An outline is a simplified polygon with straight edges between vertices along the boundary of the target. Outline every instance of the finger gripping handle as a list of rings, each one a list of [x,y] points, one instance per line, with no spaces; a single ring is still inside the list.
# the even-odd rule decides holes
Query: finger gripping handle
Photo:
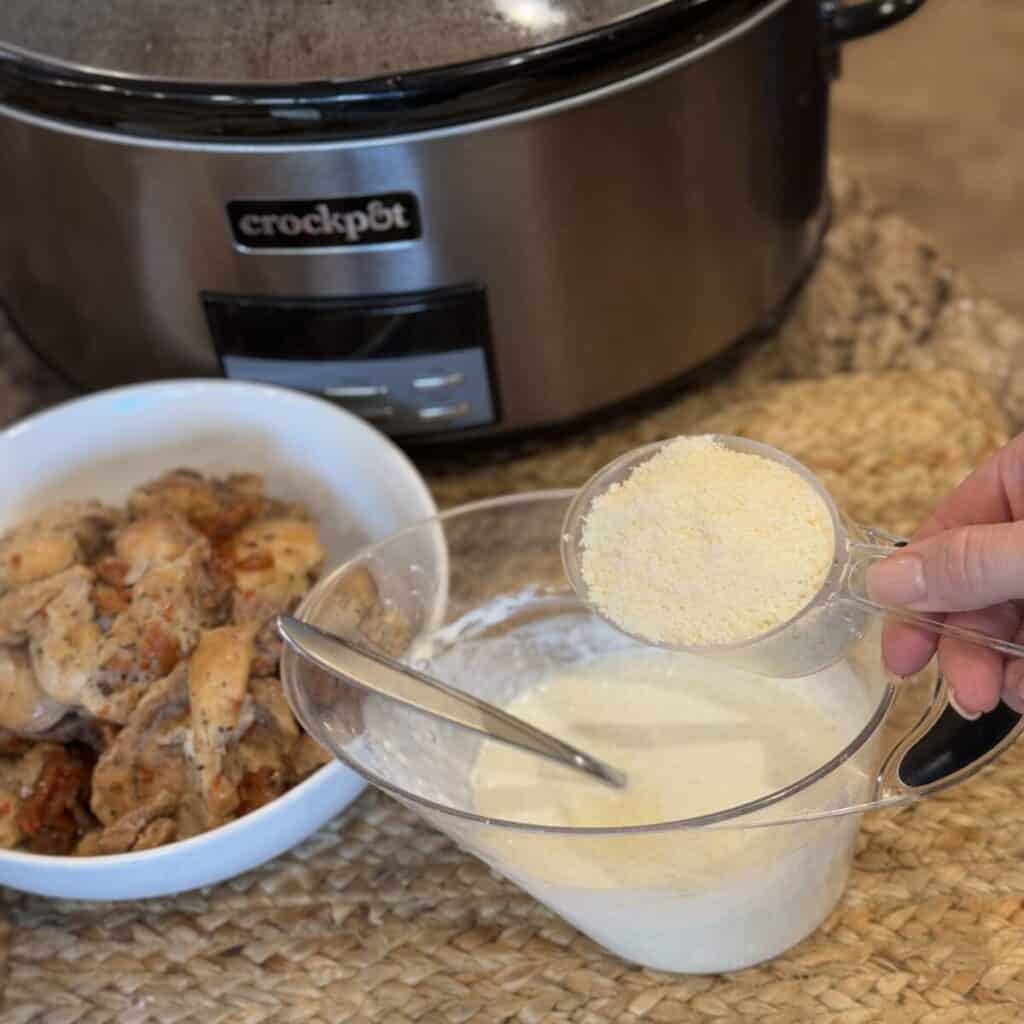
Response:
[[[851,543],[849,551],[849,564],[844,583],[844,596],[861,607],[894,620],[909,624],[939,635],[951,637],[997,651],[1007,657],[1024,658],[1024,646],[970,629],[949,624],[940,616],[931,615],[904,608],[880,604],[869,597],[866,584],[867,571],[872,564],[884,560],[906,545],[905,541],[892,540],[885,543]]]

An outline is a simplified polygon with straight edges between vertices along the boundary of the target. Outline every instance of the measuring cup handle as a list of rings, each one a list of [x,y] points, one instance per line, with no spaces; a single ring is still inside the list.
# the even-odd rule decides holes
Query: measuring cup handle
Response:
[[[883,800],[922,796],[965,780],[995,759],[1017,740],[1024,728],[1024,717],[1002,702],[993,710],[972,721],[965,719],[950,706],[946,684],[940,679],[936,685],[931,705],[917,724],[895,743],[883,760],[878,776],[878,796]]]
[[[867,593],[866,574],[870,565],[888,558],[906,545],[906,541],[878,530],[860,528],[866,540],[849,542],[848,565],[841,591],[845,599],[876,614],[919,627],[939,635],[952,637],[997,651],[1009,657],[1024,658],[1024,646],[990,636],[977,631],[948,624],[942,617],[882,604],[871,600]]]
[[[914,726],[897,739],[884,758],[878,776],[879,797],[883,800],[917,797],[965,780],[998,757],[1024,730],[1024,717],[1002,702],[993,710],[972,721],[966,719],[950,705],[946,684],[940,677],[935,686],[929,706]],[[880,604],[868,598],[865,577],[869,565],[889,557],[907,544],[906,540],[877,529],[857,526],[858,540],[849,542],[849,562],[842,589],[844,598],[874,613],[912,624],[944,636],[951,636],[998,650],[1009,656],[1024,657],[1024,647],[992,638],[978,632],[948,625],[942,618]]]

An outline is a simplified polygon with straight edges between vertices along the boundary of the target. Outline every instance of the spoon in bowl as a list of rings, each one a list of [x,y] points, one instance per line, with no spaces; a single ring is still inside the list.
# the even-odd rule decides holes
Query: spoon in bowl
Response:
[[[280,615],[275,622],[282,638],[296,654],[338,679],[452,724],[568,767],[614,788],[624,788],[627,780],[622,772],[491,704],[456,689],[435,678],[349,640],[333,635],[287,615]]]

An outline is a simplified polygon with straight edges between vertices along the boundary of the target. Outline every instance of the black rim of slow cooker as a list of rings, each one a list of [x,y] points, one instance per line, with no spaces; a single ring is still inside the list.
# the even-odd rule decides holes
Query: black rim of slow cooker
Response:
[[[0,103],[20,112],[76,126],[130,136],[200,142],[307,142],[375,138],[433,130],[500,117],[565,100],[642,72],[699,47],[739,24],[776,0],[678,0],[609,26],[528,50],[472,62],[357,81],[251,85],[159,81],[73,69],[0,46]]]

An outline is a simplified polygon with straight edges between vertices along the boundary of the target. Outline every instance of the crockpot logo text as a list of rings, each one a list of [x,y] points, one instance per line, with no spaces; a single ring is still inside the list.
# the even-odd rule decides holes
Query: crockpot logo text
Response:
[[[232,201],[226,207],[236,244],[247,249],[348,248],[411,240],[420,237],[422,232],[418,204],[415,197],[408,193],[296,201]]]

